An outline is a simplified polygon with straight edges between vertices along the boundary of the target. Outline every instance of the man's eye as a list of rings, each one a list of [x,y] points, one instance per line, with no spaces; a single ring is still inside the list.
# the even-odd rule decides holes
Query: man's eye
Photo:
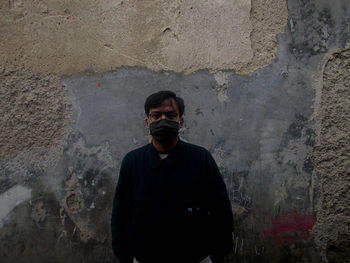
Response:
[[[159,119],[162,115],[161,113],[153,113],[152,112],[151,117],[155,119]]]
[[[177,113],[172,112],[168,112],[167,114],[166,112],[166,117],[170,119],[172,119],[176,118],[177,114]]]

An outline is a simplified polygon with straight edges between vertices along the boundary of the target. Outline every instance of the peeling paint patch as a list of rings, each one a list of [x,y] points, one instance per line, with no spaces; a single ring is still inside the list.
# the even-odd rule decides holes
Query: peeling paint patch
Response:
[[[4,193],[0,195],[0,226],[1,228],[4,220],[7,216],[15,207],[31,198],[31,189],[28,188],[21,185],[16,185],[8,190]]]
[[[82,201],[75,193],[71,193],[66,199],[66,204],[70,212],[71,211],[72,213],[76,213],[80,211],[82,207]]]
[[[33,206],[31,217],[32,217],[34,221],[38,224],[45,221],[45,220],[47,216],[48,215],[46,210],[44,208],[44,203],[45,202],[41,201],[37,203]]]
[[[218,99],[221,103],[230,101],[229,100],[229,98],[227,94],[228,86],[228,74],[224,72],[221,71],[214,74],[214,77],[218,85],[217,94]]]
[[[282,191],[277,191],[276,189],[275,194],[275,200],[274,205],[275,207],[279,205],[281,202],[286,200],[288,196],[287,190],[285,186],[283,186],[281,190]]]

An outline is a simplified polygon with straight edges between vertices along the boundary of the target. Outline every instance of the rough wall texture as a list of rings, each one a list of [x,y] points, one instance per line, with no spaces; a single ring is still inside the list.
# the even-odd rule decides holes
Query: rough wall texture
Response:
[[[86,71],[100,72],[115,69],[121,66],[139,66],[157,70],[169,70],[189,73],[201,69],[219,70],[232,69],[237,71],[252,70],[269,64],[275,56],[277,43],[276,34],[284,31],[287,19],[287,9],[285,0],[254,1],[244,0],[225,1],[221,0],[191,1],[135,1],[109,0],[99,1],[95,0],[77,1],[11,1],[0,1],[0,20],[2,37],[0,41],[1,61],[23,65],[30,68],[35,72],[45,72],[69,75]]]
[[[9,69],[4,65],[0,65],[0,114],[1,118],[0,135],[0,157],[12,156],[23,151],[27,151],[37,148],[48,148],[57,146],[63,138],[65,132],[64,128],[69,117],[69,103],[64,93],[64,89],[57,76],[46,74],[37,74],[19,69]]]
[[[234,246],[227,262],[347,262],[349,257],[348,229],[349,225],[348,197],[349,108],[349,52],[346,47],[350,40],[350,1],[304,0],[297,1],[273,0],[149,1],[94,1],[40,1],[0,0],[0,254],[1,262],[116,262],[110,248],[109,222],[111,202],[121,160],[127,151],[147,143],[149,136],[143,124],[143,101],[153,91],[166,88],[173,90],[186,99],[185,127],[181,132],[182,139],[207,147],[216,160],[226,183],[235,216]]]
[[[323,194],[320,204],[318,216],[318,222],[314,231],[330,262],[349,262],[350,258],[350,238],[349,234],[350,226],[350,209],[349,205],[350,201],[350,145],[349,147],[350,136],[350,49],[340,52],[334,53],[327,62],[324,70],[323,79],[322,99],[321,104],[322,126],[318,146],[314,148],[315,162],[318,171],[323,175],[322,182],[322,190]]]
[[[284,32],[287,22],[287,14],[286,1],[281,1],[269,0],[263,1],[253,0],[251,3],[250,18],[252,25],[252,29],[250,34],[251,48],[253,53],[253,57],[247,65],[238,70],[239,73],[246,73],[268,65],[275,57],[277,50],[277,41],[276,34],[279,33]]]

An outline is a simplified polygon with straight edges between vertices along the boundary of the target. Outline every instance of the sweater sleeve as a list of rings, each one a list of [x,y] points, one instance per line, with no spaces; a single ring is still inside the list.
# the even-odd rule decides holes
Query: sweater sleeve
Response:
[[[208,190],[210,198],[210,211],[212,219],[213,235],[214,240],[213,241],[214,246],[211,253],[211,259],[213,263],[222,263],[225,255],[231,251],[233,244],[232,236],[233,228],[233,216],[231,207],[231,203],[229,199],[224,181],[215,161],[208,151],[207,158],[208,172],[209,188]]]
[[[112,244],[112,248],[115,255],[121,263],[133,263],[133,257],[130,252],[130,248],[128,244],[127,232],[128,216],[130,215],[129,210],[128,190],[130,183],[130,177],[128,161],[126,157],[125,157],[122,162],[120,170],[119,177],[115,192],[112,211],[111,222]]]

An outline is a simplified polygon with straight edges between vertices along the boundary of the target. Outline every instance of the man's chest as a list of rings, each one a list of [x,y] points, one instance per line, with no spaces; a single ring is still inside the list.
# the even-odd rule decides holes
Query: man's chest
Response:
[[[203,166],[199,163],[194,163],[184,160],[177,160],[179,161],[169,163],[166,159],[158,161],[160,162],[154,167],[144,164],[133,167],[132,172],[131,189],[133,194],[132,195],[134,199],[152,200],[167,199],[189,199],[196,198],[203,194],[206,186],[205,179],[205,171]]]

